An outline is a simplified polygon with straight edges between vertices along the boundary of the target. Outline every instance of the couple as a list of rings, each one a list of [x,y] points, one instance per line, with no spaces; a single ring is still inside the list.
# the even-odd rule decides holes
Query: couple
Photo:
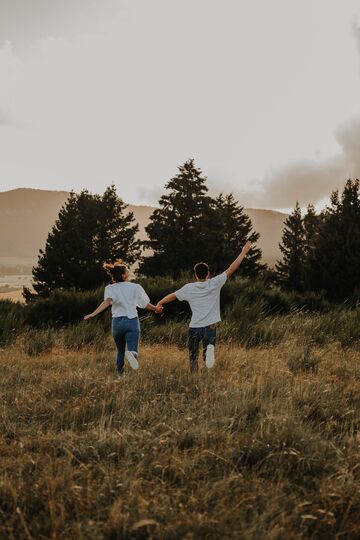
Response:
[[[251,243],[247,242],[238,256],[223,273],[211,278],[208,265],[202,261],[194,266],[195,281],[166,296],[155,306],[151,304],[148,296],[141,286],[130,281],[130,273],[128,267],[120,261],[111,264],[105,263],[104,267],[113,283],[105,287],[104,300],[92,313],[85,316],[85,320],[94,317],[112,305],[112,333],[117,349],[116,365],[119,378],[124,374],[124,359],[126,358],[133,369],[138,369],[139,365],[137,360],[140,329],[137,307],[160,313],[163,311],[163,305],[176,300],[189,302],[192,313],[188,337],[190,368],[191,372],[198,371],[197,358],[199,346],[202,340],[205,364],[209,368],[213,367],[215,360],[216,323],[221,320],[220,311],[220,291],[227,279],[236,271],[251,248]]]

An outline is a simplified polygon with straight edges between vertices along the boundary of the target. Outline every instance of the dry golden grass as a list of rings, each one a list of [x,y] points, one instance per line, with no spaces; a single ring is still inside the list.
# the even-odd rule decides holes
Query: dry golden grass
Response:
[[[185,539],[218,538],[251,539],[356,538],[360,537],[360,434],[360,353],[333,345],[315,350],[292,341],[270,348],[246,350],[238,347],[219,346],[216,367],[211,371],[202,370],[195,376],[189,375],[186,350],[163,346],[142,346],[139,372],[126,371],[124,380],[116,381],[112,346],[97,353],[85,348],[77,352],[68,352],[58,346],[50,353],[30,358],[19,343],[0,351],[0,425],[2,436],[0,446],[0,539],[113,539],[138,538]]]

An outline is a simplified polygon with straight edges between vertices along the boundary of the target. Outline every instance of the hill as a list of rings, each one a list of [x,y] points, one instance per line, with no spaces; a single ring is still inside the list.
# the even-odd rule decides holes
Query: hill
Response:
[[[69,194],[64,191],[56,191],[20,188],[0,193],[0,266],[9,268],[19,266],[31,267],[37,259],[39,249],[43,248],[49,231],[54,223],[60,208],[66,200]],[[261,233],[259,245],[262,249],[265,262],[272,265],[280,255],[278,246],[281,236],[284,221],[286,214],[270,210],[254,209],[245,209],[253,223],[255,230]],[[129,210],[133,211],[140,228],[139,236],[142,240],[146,237],[145,228],[154,209],[152,206],[129,205]]]

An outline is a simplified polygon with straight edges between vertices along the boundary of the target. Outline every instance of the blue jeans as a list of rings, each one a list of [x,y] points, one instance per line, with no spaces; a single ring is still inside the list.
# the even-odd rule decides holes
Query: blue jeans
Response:
[[[129,318],[124,316],[122,317],[114,317],[112,320],[112,334],[117,348],[116,365],[118,373],[122,374],[124,370],[125,345],[129,351],[137,353],[140,334],[139,318]]]
[[[188,337],[189,356],[190,364],[190,371],[193,372],[197,371],[198,367],[197,359],[200,342],[204,343],[203,344],[203,358],[205,362],[206,356],[206,349],[209,344],[215,345],[216,339],[216,326],[214,325],[204,327],[196,328],[189,328]]]

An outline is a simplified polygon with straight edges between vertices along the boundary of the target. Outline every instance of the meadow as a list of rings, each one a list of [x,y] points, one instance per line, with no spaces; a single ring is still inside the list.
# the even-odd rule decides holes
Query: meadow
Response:
[[[360,534],[360,392],[359,311],[354,310],[314,314],[301,313],[253,319],[250,325],[229,317],[220,328],[216,365],[213,370],[200,369],[196,376],[188,372],[185,323],[177,320],[158,325],[145,318],[139,372],[126,371],[124,379],[117,381],[114,368],[114,350],[106,323],[81,323],[58,329],[44,328],[23,330],[0,349],[0,398],[1,402],[0,539],[99,539],[110,540],[130,538],[191,539],[273,539],[358,538]]]

